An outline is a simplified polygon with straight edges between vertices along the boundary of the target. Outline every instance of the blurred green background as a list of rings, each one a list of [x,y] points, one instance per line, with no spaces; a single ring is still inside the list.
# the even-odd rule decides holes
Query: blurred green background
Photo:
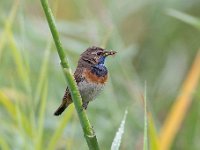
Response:
[[[107,60],[106,64],[109,69],[109,81],[105,88],[95,101],[91,102],[87,111],[88,116],[95,130],[101,149],[110,149],[111,144],[125,112],[127,108],[128,113],[120,150],[139,150],[143,148],[144,112],[142,98],[145,82],[147,83],[147,98],[148,108],[153,115],[157,131],[159,131],[169,111],[179,92],[181,86],[200,46],[200,22],[198,26],[192,26],[179,20],[172,16],[177,14],[172,9],[200,18],[200,0],[169,0],[165,1],[161,0],[67,0],[51,0],[50,2],[53,12],[56,17],[56,24],[60,33],[60,37],[64,48],[73,71],[74,71],[80,54],[87,48],[94,45],[114,50],[118,52],[116,56]],[[60,150],[65,149],[74,150],[87,148],[76,112],[72,105],[65,111],[64,115],[57,117],[52,115],[60,103],[66,87],[66,82],[60,65],[58,56],[41,6],[40,1],[24,0],[1,0],[0,5],[0,149],[10,149],[19,150],[26,149],[30,150],[35,149],[48,149],[49,147]],[[185,118],[171,148],[174,150],[196,150],[200,149],[199,139],[200,137],[200,100],[200,90],[198,87],[195,91],[194,98]]]

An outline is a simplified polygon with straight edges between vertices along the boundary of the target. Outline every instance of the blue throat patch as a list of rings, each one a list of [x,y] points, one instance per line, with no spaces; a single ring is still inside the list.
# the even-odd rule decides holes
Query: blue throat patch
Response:
[[[101,77],[107,75],[108,72],[107,69],[104,64],[105,60],[105,56],[102,56],[99,60],[98,64],[94,66],[93,66],[91,71],[93,71],[91,72],[95,74],[99,77]]]
[[[105,56],[101,56],[98,63],[100,66],[100,64],[104,65],[105,60]]]

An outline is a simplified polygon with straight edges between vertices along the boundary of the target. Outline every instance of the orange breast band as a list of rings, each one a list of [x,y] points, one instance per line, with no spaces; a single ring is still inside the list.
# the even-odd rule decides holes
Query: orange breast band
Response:
[[[103,76],[99,77],[95,74],[90,71],[89,69],[85,69],[83,73],[83,75],[88,82],[91,82],[99,84],[105,84],[108,78],[108,75]]]

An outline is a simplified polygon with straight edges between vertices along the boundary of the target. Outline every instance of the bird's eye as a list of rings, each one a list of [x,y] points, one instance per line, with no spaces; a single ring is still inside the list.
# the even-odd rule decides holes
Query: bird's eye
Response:
[[[97,52],[97,54],[99,57],[102,53],[103,52]]]

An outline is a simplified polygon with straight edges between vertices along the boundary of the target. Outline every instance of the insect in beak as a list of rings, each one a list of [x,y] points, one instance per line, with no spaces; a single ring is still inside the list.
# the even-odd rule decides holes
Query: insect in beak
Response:
[[[103,53],[104,56],[106,57],[110,55],[114,55],[118,52],[112,50],[110,51],[105,50]]]

